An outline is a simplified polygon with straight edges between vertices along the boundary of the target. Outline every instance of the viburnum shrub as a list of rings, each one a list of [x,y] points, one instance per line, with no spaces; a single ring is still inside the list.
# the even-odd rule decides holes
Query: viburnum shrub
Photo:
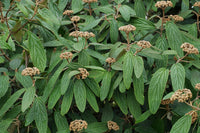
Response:
[[[200,56],[199,52],[200,48],[200,30],[199,26],[200,8],[200,2],[193,0],[177,0],[165,1],[143,0],[0,0],[0,14],[1,18],[0,29],[0,133],[68,133],[72,132],[77,133],[178,133],[200,133],[199,119],[200,105]]]

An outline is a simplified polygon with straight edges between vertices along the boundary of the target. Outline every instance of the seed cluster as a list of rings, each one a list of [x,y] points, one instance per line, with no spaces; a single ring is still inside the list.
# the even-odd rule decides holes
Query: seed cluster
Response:
[[[79,37],[83,37],[87,39],[89,39],[91,37],[95,37],[95,34],[91,32],[87,32],[86,30],[86,32],[78,31],[74,31],[70,33],[69,36],[72,36],[78,38]]]
[[[119,130],[119,127],[116,122],[110,121],[108,121],[107,124],[109,130],[115,130],[115,131]]]
[[[189,112],[184,115],[188,115],[192,116],[192,120],[191,124],[192,124],[198,119],[198,115],[196,111],[193,110]]]
[[[184,18],[178,15],[170,15],[169,17],[173,19],[175,22],[179,22],[184,20]]]
[[[171,104],[174,102],[169,99],[164,99],[166,100],[162,100],[161,103],[162,105],[166,105]]]
[[[80,78],[85,79],[89,76],[89,73],[86,69],[82,68],[78,68],[78,69],[80,72],[80,74],[77,74],[75,77],[78,79],[82,79]]]
[[[184,102],[190,99],[191,97],[192,99],[192,94],[190,90],[185,88],[186,89],[180,89],[176,91],[175,92],[171,97],[170,100],[173,101],[178,100],[178,102]]]
[[[73,55],[71,52],[63,52],[65,53],[61,53],[60,56],[61,59],[72,59]]]
[[[21,75],[28,76],[33,76],[37,74],[41,74],[40,73],[39,69],[35,67],[31,68],[32,67],[28,67],[26,68],[22,71]]]
[[[194,47],[195,46],[189,43],[183,43],[181,46],[181,47],[183,50],[184,51],[188,53],[189,54],[199,54],[199,53],[198,49]]]
[[[76,22],[77,22],[81,19],[80,18],[79,16],[73,16],[71,19],[71,21]]]
[[[200,90],[200,83],[197,83],[195,86],[196,89],[199,90]]]
[[[65,10],[63,13],[63,15],[69,15],[73,14],[73,10]]]
[[[135,31],[136,29],[136,27],[132,25],[129,24],[129,25],[119,27],[120,32],[121,31],[125,31],[124,32],[128,33],[132,31]]]
[[[200,2],[194,2],[196,3],[192,6],[196,7],[200,7]]]
[[[156,2],[155,7],[160,8],[173,7],[173,3],[170,1],[157,1],[157,4]]]
[[[86,3],[98,2],[98,0],[81,0]]]
[[[84,129],[88,129],[87,128],[88,125],[86,121],[82,120],[75,120],[71,122],[70,123],[70,127],[69,125],[70,131],[78,132]]]
[[[137,44],[139,46],[143,48],[143,49],[148,48],[150,48],[152,46],[149,41],[141,40],[142,41],[138,41]]]
[[[108,57],[106,60],[106,62],[110,64],[116,62],[116,59],[112,57]]]

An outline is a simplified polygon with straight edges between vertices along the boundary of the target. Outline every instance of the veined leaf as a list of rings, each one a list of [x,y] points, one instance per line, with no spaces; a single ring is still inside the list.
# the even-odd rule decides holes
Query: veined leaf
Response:
[[[102,84],[100,92],[100,97],[101,101],[105,100],[109,92],[110,88],[111,80],[111,75],[112,77],[111,72],[107,72],[107,70],[104,74],[103,81],[102,79]]]
[[[91,90],[87,88],[86,93],[88,103],[89,103],[94,110],[95,112],[99,112],[99,109],[97,101],[95,95],[94,95],[92,91],[91,93]]]
[[[8,89],[9,85],[9,79],[8,75],[0,75],[0,98],[3,97],[6,93]]]
[[[142,105],[144,104],[144,82],[143,75],[139,77],[141,78],[136,78],[135,74],[133,77],[134,92],[136,98],[138,102]]]
[[[133,56],[132,52],[127,52],[124,57],[123,70],[123,80],[125,85],[127,89],[129,89],[132,81],[132,75],[134,67],[133,64]]]
[[[144,67],[144,65],[142,57],[136,55],[136,56],[131,57],[133,58],[133,63],[134,71],[136,78],[138,78],[142,75]]]
[[[164,68],[161,68],[154,73],[152,78],[150,82],[148,94],[148,99],[150,111],[151,113],[155,114],[157,111],[161,102],[163,94],[165,90],[166,85],[168,78],[169,74],[169,70]]]
[[[169,132],[172,133],[188,133],[189,132],[192,120],[192,117],[189,115],[185,115],[182,117],[177,121],[176,122],[172,127],[171,131]]]
[[[14,120],[10,119],[5,119],[7,120],[1,120],[0,123],[0,127],[1,131],[0,132],[3,133],[7,133],[8,131],[7,130],[12,122]]]
[[[12,95],[5,103],[1,108],[0,111],[0,118],[3,114],[4,116],[4,112],[5,114],[7,110],[8,112],[8,110],[16,101],[22,94],[23,92],[24,94],[25,89],[21,89],[19,90]]]
[[[54,114],[54,118],[56,126],[58,131],[63,130],[67,130],[69,133],[69,128],[67,120],[64,115],[63,117],[59,112],[55,112]]]
[[[149,110],[145,112],[141,115],[140,116],[136,121],[135,123],[137,124],[138,123],[142,122],[148,118],[151,114],[151,112]]]
[[[46,62],[47,60],[46,56],[46,52],[39,38],[34,34],[30,32],[28,32],[28,48],[30,52],[30,56],[33,63],[35,67],[36,67],[41,71],[43,72],[46,66]]]
[[[78,108],[81,112],[84,112],[86,105],[86,88],[84,82],[80,79],[78,80],[76,80],[74,84],[74,88],[73,86],[74,90],[74,95],[76,104]]]
[[[68,71],[66,71],[63,76],[61,80],[61,94],[63,95],[67,90],[70,83],[72,77],[75,76],[75,75],[80,73],[81,72],[75,70],[70,72]]]
[[[48,104],[48,108],[51,109],[53,109],[56,104],[61,96],[61,85],[59,81],[55,86],[49,98]]]
[[[128,110],[126,94],[125,93],[121,93],[118,91],[117,90],[114,94],[114,98],[120,109],[124,114],[128,114]]]
[[[118,38],[118,33],[119,35],[118,30],[118,26],[116,20],[112,19],[110,25],[110,38],[112,43],[113,43],[117,42]]]
[[[34,86],[32,86],[28,88],[27,87],[26,91],[23,96],[22,100],[22,104],[21,109],[22,107],[22,112],[23,112],[30,106],[34,99],[35,95],[35,91],[36,91]]]
[[[87,85],[93,92],[98,98],[100,96],[100,92],[101,88],[100,88],[98,83],[92,78],[86,78],[84,81]]]
[[[170,73],[172,84],[173,90],[175,91],[179,89],[183,89],[184,88],[185,78],[185,70],[183,66],[181,65],[183,64],[177,63],[175,64],[173,64],[170,70],[171,71]]]
[[[15,75],[17,80],[22,84],[24,88],[28,88],[32,86],[33,83],[30,76],[25,76],[21,75],[21,73],[20,72],[16,72]]]
[[[72,7],[72,11],[73,9],[74,13],[76,13],[82,10],[83,9],[82,0],[73,0],[71,5]]]
[[[90,124],[89,124],[86,130],[84,130],[88,133],[102,133],[107,131],[108,130],[106,122],[95,122]]]

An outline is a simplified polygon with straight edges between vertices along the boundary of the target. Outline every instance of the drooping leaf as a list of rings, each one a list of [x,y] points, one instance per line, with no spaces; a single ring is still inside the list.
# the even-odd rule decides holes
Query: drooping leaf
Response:
[[[181,46],[183,42],[181,33],[177,26],[172,22],[167,22],[166,25],[166,33],[169,45],[171,49],[176,51],[177,52],[179,56],[183,56],[183,52],[181,48],[180,50],[180,46]]]
[[[4,112],[5,114],[7,110],[8,112],[8,110],[16,101],[22,94],[23,92],[24,94],[25,89],[21,89],[19,90],[12,95],[4,104],[1,108],[0,111],[0,118],[3,114],[4,116]]]
[[[128,114],[128,110],[126,94],[122,93],[121,93],[118,91],[116,91],[114,95],[114,98],[120,109],[124,114]]]
[[[89,103],[94,110],[95,112],[99,112],[99,109],[97,101],[95,96],[91,90],[87,88],[86,92],[87,98],[88,103]]]
[[[137,124],[138,123],[142,122],[148,118],[151,114],[152,113],[148,110],[145,112],[141,115],[140,114],[140,118],[139,116],[135,123]]]
[[[22,106],[21,107],[23,113],[28,107],[29,109],[29,107],[32,103],[34,99],[35,95],[35,91],[36,91],[34,86],[32,86],[28,88],[27,87],[26,91],[23,96],[22,101]]]
[[[163,94],[164,93],[167,81],[168,80],[169,70],[164,68],[161,68],[159,69],[154,73],[152,78],[150,82],[148,94],[148,99],[150,111],[151,113],[155,114],[157,111],[161,102]]]
[[[134,8],[138,17],[144,18],[146,14],[145,7],[144,6],[144,2],[141,0],[136,0],[134,6]]]
[[[64,115],[63,117],[59,112],[55,112],[54,114],[54,118],[56,126],[58,131],[63,130],[64,130],[69,132],[69,128],[68,123]]]
[[[100,92],[101,88],[100,88],[98,83],[92,78],[86,78],[84,81],[86,84],[92,91],[95,95],[99,97],[100,96]]]
[[[84,130],[88,133],[102,133],[107,131],[108,130],[106,122],[95,122],[90,124],[89,124],[86,130]]]
[[[118,28],[117,21],[113,19],[112,18],[110,25],[110,38],[112,43],[115,43],[118,39]]]
[[[35,67],[37,67],[39,70],[43,72],[46,66],[46,62],[47,60],[46,56],[46,52],[39,38],[34,34],[30,32],[28,32],[28,48],[30,52],[30,57]]]
[[[3,133],[7,133],[7,130],[10,125],[11,124],[13,120],[11,119],[7,119],[5,120],[1,120],[0,123],[0,127],[1,131],[0,132]]]
[[[136,78],[138,78],[142,75],[144,66],[144,63],[142,57],[136,55],[136,56],[131,57],[133,58],[133,63],[134,71]]]
[[[0,98],[3,97],[6,93],[8,89],[9,85],[9,79],[8,75],[0,75]]]
[[[76,13],[82,10],[83,9],[82,0],[74,0],[76,1],[73,0],[71,5],[72,7],[73,12]]]
[[[21,73],[20,72],[16,72],[15,74],[17,81],[18,81],[22,84],[24,88],[28,88],[32,86],[33,83],[30,76],[25,76],[21,75]]]
[[[133,77],[134,94],[136,99],[142,106],[144,103],[144,82],[143,75],[138,78],[136,78],[135,74]]]
[[[102,80],[101,84],[102,84],[100,92],[100,97],[101,101],[105,100],[105,98],[106,98],[108,94],[110,89],[111,79],[111,72],[107,72],[107,70],[104,74],[103,80]]]
[[[42,99],[43,98],[37,97],[35,101],[34,100],[35,107],[35,111],[34,109],[35,113],[34,114],[36,126],[39,132],[40,133],[45,133],[47,132],[48,118],[46,107]]]
[[[74,88],[73,86],[74,90],[74,95],[76,104],[78,108],[81,112],[84,112],[86,105],[86,88],[84,82],[81,80],[76,80],[74,84]]]
[[[123,67],[123,80],[125,85],[127,89],[129,89],[132,81],[132,75],[134,67],[133,64],[133,54],[131,52],[127,52],[124,57],[124,58],[123,62],[124,60]]]
[[[182,117],[177,121],[176,122],[172,127],[171,131],[169,132],[172,133],[188,133],[191,125],[192,119],[193,118],[189,115],[185,115]]]
[[[106,122],[113,119],[114,114],[113,111],[112,106],[108,103],[106,103],[102,110],[102,114],[101,119],[102,122]]]
[[[183,89],[184,88],[185,78],[185,70],[182,64],[178,63],[174,64],[173,64],[170,70],[170,74],[172,83],[173,90],[175,91],[179,89]]]

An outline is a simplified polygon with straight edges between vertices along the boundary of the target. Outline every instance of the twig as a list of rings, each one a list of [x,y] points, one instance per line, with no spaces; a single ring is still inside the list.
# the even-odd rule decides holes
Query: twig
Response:
[[[91,3],[89,1],[88,6],[89,4],[89,10],[90,16],[92,16],[92,12]]]
[[[3,49],[0,48],[0,50],[3,56],[9,61],[11,61],[11,59],[7,56],[3,50]]]
[[[139,49],[141,50],[136,50],[136,53],[135,51],[134,55],[135,57],[137,53],[141,52],[144,48]]]
[[[162,19],[161,27],[160,31],[161,30],[160,34],[162,38],[163,29],[164,30],[163,26],[165,15],[165,8],[162,8],[162,13],[163,15],[161,21]]]
[[[189,53],[186,53],[184,57],[183,55],[183,57],[178,59],[176,63],[178,63],[184,59],[185,57],[189,55]]]

